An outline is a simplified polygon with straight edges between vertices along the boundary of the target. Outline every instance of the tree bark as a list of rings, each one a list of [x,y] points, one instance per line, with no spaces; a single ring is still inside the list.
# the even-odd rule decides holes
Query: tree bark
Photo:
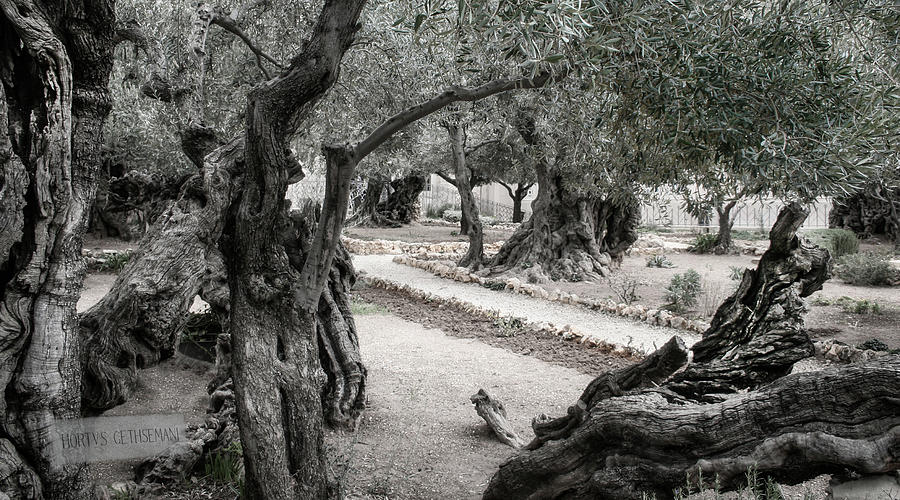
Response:
[[[731,213],[736,205],[736,200],[732,200],[722,206],[717,206],[716,209],[718,217],[718,222],[719,228],[714,245],[716,254],[724,254],[730,252],[732,245],[732,230],[734,223],[731,217]]]
[[[80,254],[83,236],[96,187],[103,123],[110,109],[108,79],[112,64],[114,14],[112,1],[70,2],[64,12],[21,0],[0,0],[0,59],[4,68],[0,90],[0,203],[0,367],[0,385],[4,390],[0,403],[0,492],[11,498],[79,499],[88,497],[89,483],[81,465],[65,465],[52,447],[53,421],[80,417],[80,367],[75,304],[79,296],[84,275],[84,264]]]
[[[864,190],[853,195],[839,198],[834,198],[829,216],[829,227],[848,229],[862,237],[870,237],[876,235],[883,236],[894,243],[895,247],[900,248],[900,188],[891,186],[885,183],[874,181]]]
[[[706,479],[718,477],[722,488],[736,488],[749,467],[755,466],[760,474],[792,482],[845,467],[862,472],[883,472],[899,468],[895,459],[886,456],[883,447],[900,445],[900,411],[890,388],[900,378],[900,357],[866,367],[787,376],[796,361],[812,355],[813,349],[802,323],[803,298],[821,288],[831,269],[827,250],[806,246],[795,234],[809,213],[797,203],[784,207],[770,234],[770,246],[756,270],[747,270],[737,291],[719,308],[702,340],[693,346],[691,362],[677,337],[637,365],[595,378],[566,416],[552,420],[542,415],[533,421],[536,437],[525,452],[505,463],[491,481],[484,498],[640,498],[651,493],[660,498],[673,498],[674,489],[685,486],[686,475],[694,482],[699,481],[698,469]]]
[[[484,499],[641,499],[653,494],[659,499],[672,499],[676,488],[697,487],[702,472],[703,487],[712,488],[714,479],[722,490],[739,489],[749,468],[754,468],[761,477],[771,477],[792,485],[818,475],[848,469],[861,473],[887,473],[899,467],[891,451],[900,446],[900,414],[895,390],[900,382],[900,361],[894,356],[886,362],[790,375],[759,391],[737,395],[715,405],[690,402],[656,389],[606,400],[592,409],[585,423],[566,440],[550,442],[536,451],[521,453],[503,464],[489,483]]]
[[[638,204],[633,200],[618,202],[591,196],[578,196],[565,191],[562,176],[545,165],[539,165],[537,169],[538,179],[538,194],[532,205],[533,212],[531,218],[520,226],[488,264],[492,274],[533,268],[540,274],[551,279],[580,281],[600,278],[608,274],[612,265],[621,261],[626,250],[637,238],[637,226],[639,222]]]
[[[235,182],[243,168],[244,144],[242,138],[237,138],[211,152],[204,161],[202,176],[191,177],[182,187],[179,199],[163,214],[142,239],[138,249],[117,277],[111,289],[102,300],[80,316],[80,330],[85,348],[83,352],[84,375],[83,394],[85,408],[103,411],[124,402],[130,395],[137,381],[137,369],[151,366],[174,353],[180,333],[188,318],[188,310],[208,270],[210,253],[215,251],[224,228],[225,216],[235,197]]]
[[[472,171],[467,165],[465,156],[466,136],[465,126],[457,116],[455,119],[444,123],[449,136],[455,177],[454,181],[460,196],[461,208],[461,225],[469,239],[469,246],[466,252],[457,265],[461,267],[467,267],[473,270],[478,270],[482,268],[484,258],[483,247],[483,230],[478,207],[472,189]]]
[[[385,201],[377,206],[377,212],[382,220],[382,225],[390,225],[394,227],[399,227],[419,219],[419,195],[423,192],[426,185],[425,175],[412,174],[395,180],[390,183],[392,190]]]
[[[533,185],[533,183],[518,183],[516,188],[511,195],[513,202],[513,211],[512,222],[517,223],[523,222],[524,218],[524,212],[522,208],[523,201],[526,196]]]
[[[248,94],[245,159],[248,167],[237,208],[229,215],[230,253],[227,258],[231,296],[230,323],[236,404],[246,471],[245,493],[248,497],[265,499],[330,498],[336,493],[327,478],[323,445],[322,390],[325,378],[320,367],[316,326],[317,305],[326,284],[348,203],[350,182],[355,166],[350,159],[326,150],[326,191],[320,220],[300,273],[293,269],[280,237],[286,224],[285,199],[289,165],[288,142],[312,108],[337,79],[341,58],[353,41],[363,1],[326,1],[309,41],[282,74]]]
[[[378,226],[376,220],[378,216],[377,208],[380,202],[381,196],[385,186],[385,182],[377,178],[371,177],[367,180],[367,185],[363,200],[351,218],[348,219],[347,226],[353,226],[360,225],[364,226],[372,224]]]

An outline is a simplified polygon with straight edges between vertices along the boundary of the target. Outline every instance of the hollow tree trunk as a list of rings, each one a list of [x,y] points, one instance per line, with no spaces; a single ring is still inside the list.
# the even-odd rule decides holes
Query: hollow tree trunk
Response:
[[[728,253],[731,249],[732,245],[732,230],[734,223],[731,216],[731,213],[737,202],[731,201],[724,205],[716,207],[719,228],[715,242],[715,253],[720,254]]]
[[[629,246],[637,239],[636,229],[639,222],[639,210],[635,200],[620,203],[595,197],[577,196],[565,191],[561,174],[552,172],[545,164],[537,167],[538,177],[538,194],[532,205],[532,217],[520,226],[488,264],[492,273],[499,273],[512,270],[534,268],[543,275],[555,279],[580,280],[596,279],[606,275],[614,262],[620,262]]]
[[[449,136],[455,176],[455,184],[460,195],[461,211],[461,225],[469,239],[469,246],[466,253],[457,264],[461,267],[467,267],[473,270],[480,270],[483,264],[483,229],[477,204],[472,189],[472,173],[466,162],[465,152],[466,138],[465,126],[459,121],[453,122],[449,121],[444,124]]]
[[[900,378],[900,362],[896,357],[869,366],[787,376],[795,362],[812,354],[812,346],[802,324],[803,298],[819,289],[829,276],[831,261],[826,250],[805,246],[795,234],[809,212],[794,203],[783,209],[770,234],[771,244],[756,270],[747,270],[738,289],[719,309],[702,340],[693,346],[691,362],[676,337],[638,365],[602,375],[593,381],[565,416],[553,420],[541,415],[533,423],[536,437],[525,451],[504,464],[491,481],[484,498],[639,498],[650,493],[660,498],[672,498],[674,489],[684,486],[686,475],[696,482],[699,470],[707,480],[718,477],[722,489],[736,488],[749,467],[755,467],[760,474],[791,483],[846,467],[861,472],[884,472],[899,468],[896,460],[887,456],[884,450],[900,445],[900,413],[889,388]]]
[[[350,159],[326,150],[326,191],[320,220],[300,273],[293,269],[279,235],[283,232],[287,169],[290,164],[288,141],[317,102],[337,78],[341,59],[353,40],[363,1],[336,1],[326,0],[310,39],[285,72],[248,94],[246,133],[248,171],[243,182],[240,203],[229,217],[230,255],[226,255],[231,295],[230,320],[235,398],[246,470],[245,495],[264,499],[328,498],[336,494],[327,479],[323,446],[322,387],[326,381],[319,362],[316,317],[321,292],[325,288],[348,205],[350,181],[356,164],[346,169]]]
[[[418,174],[412,174],[390,182],[392,190],[385,201],[377,206],[377,212],[382,220],[381,224],[397,227],[418,220],[419,216],[419,195],[424,191],[426,184],[426,177]]]
[[[86,499],[89,485],[84,469],[78,465],[64,465],[51,447],[54,420],[80,417],[80,364],[75,307],[83,280],[82,239],[96,187],[103,122],[110,109],[108,78],[112,63],[112,38],[115,19],[111,1],[72,2],[58,16],[47,17],[56,7],[15,0],[0,0],[0,59],[4,68],[0,90],[0,293],[0,431],[0,492],[12,499]]]

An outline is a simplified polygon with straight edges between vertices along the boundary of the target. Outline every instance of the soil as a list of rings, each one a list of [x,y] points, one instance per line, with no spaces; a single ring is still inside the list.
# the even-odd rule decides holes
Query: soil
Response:
[[[404,319],[417,322],[426,328],[437,328],[449,335],[469,339],[476,339],[488,345],[503,348],[515,353],[536,358],[546,362],[577,370],[583,373],[595,376],[611,369],[617,369],[631,364],[636,360],[610,354],[602,349],[574,342],[536,330],[514,325],[508,325],[458,309],[410,297],[397,292],[362,285],[353,290],[354,297],[385,307],[393,314]]]
[[[454,226],[444,225],[429,225],[416,223],[398,228],[353,227],[343,229],[343,235],[353,238],[364,240],[374,240],[381,239],[402,241],[412,243],[420,243],[424,242],[435,243],[457,241],[468,241],[468,236],[459,234],[460,229],[458,224]],[[494,229],[489,226],[484,227],[484,243],[493,243],[507,240],[513,233],[513,229]]]
[[[825,283],[823,290],[815,293],[807,301],[809,309],[804,321],[812,337],[819,339],[833,338],[854,346],[874,338],[886,343],[891,349],[900,349],[900,287],[866,287],[850,285],[834,278]],[[708,320],[724,299],[728,297],[739,282],[731,279],[732,268],[755,268],[759,257],[740,255],[695,254],[686,252],[666,254],[675,267],[671,268],[646,267],[648,256],[636,255],[626,256],[621,267],[616,273],[641,280],[642,285],[637,288],[638,303],[649,307],[660,308],[666,305],[666,288],[674,275],[693,269],[700,273],[702,291],[695,308],[684,315]],[[542,285],[549,290],[556,288],[562,291],[596,299],[612,298],[620,302],[607,280],[599,282],[555,282]],[[866,299],[877,302],[882,308],[881,314],[860,314],[844,311],[842,307],[835,305],[818,305],[845,296],[858,300]]]

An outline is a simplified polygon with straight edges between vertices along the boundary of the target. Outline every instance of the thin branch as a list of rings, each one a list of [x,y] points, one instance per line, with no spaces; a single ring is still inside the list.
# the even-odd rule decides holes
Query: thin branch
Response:
[[[441,171],[437,171],[434,173],[450,184],[454,186],[458,186],[456,180],[445,173]]]
[[[481,148],[488,145],[497,143],[502,142],[498,139],[492,139],[494,140],[489,140],[481,143],[471,148],[466,151],[466,155],[468,156],[472,155]]]
[[[257,46],[238,25],[234,19],[221,13],[216,9],[213,14],[210,24],[215,24],[230,32],[242,40],[245,44],[256,56],[258,66],[268,80],[272,77],[270,75],[263,65],[262,59],[265,59],[280,69],[283,67],[275,58],[269,55]]]
[[[543,72],[531,78],[524,77],[511,79],[507,78],[498,79],[475,88],[453,87],[425,102],[408,108],[388,119],[355,147],[357,158],[362,159],[384,142],[395,133],[408,125],[435,112],[452,103],[463,101],[473,102],[506,91],[518,89],[530,89],[542,87],[550,81],[552,76],[550,72]]]

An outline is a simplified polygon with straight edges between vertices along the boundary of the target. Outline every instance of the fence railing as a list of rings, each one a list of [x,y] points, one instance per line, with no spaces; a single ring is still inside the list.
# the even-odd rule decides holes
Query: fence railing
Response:
[[[702,222],[685,210],[680,199],[674,198],[666,198],[653,203],[643,204],[641,208],[641,225],[645,227],[661,227],[684,230],[707,228],[715,230],[718,226],[718,217],[714,212],[709,219]],[[732,211],[735,229],[768,231],[774,223],[783,204],[779,199],[765,199],[740,202]],[[421,192],[419,199],[422,215],[431,214],[438,217],[437,210],[449,209],[460,210],[460,200],[458,192],[454,189],[448,189],[433,185],[431,190]],[[287,196],[295,204],[304,198],[323,200],[325,184],[323,180],[306,179],[288,187]],[[827,228],[831,202],[830,198],[821,198],[810,206],[810,214],[801,228],[808,229]],[[499,221],[508,222],[512,220],[513,210],[512,205],[486,199],[475,196],[481,215],[495,218]],[[350,214],[365,190],[365,181],[355,181],[351,195]],[[529,201],[523,204],[527,219],[530,210]]]

